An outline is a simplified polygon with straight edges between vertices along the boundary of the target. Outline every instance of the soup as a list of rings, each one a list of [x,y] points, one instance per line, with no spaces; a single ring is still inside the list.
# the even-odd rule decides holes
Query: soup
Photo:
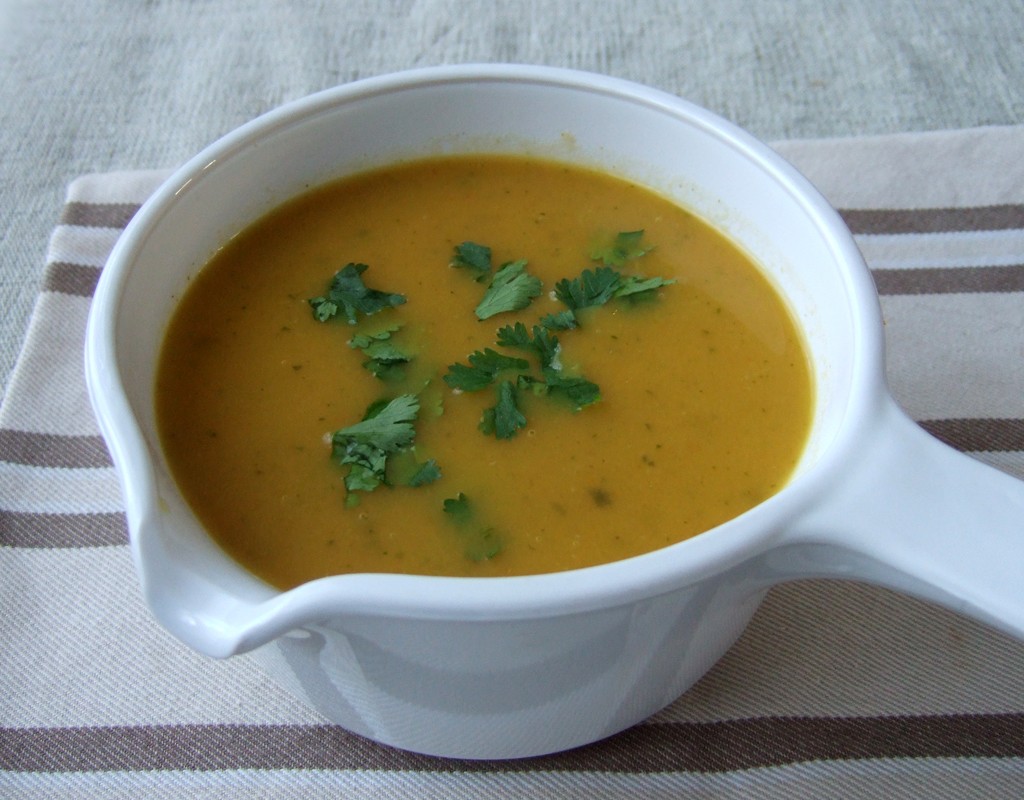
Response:
[[[156,413],[167,462],[184,495],[213,538],[236,560],[269,583],[284,589],[321,576],[355,572],[394,572],[458,576],[499,576],[561,571],[627,558],[689,538],[742,513],[781,489],[796,465],[807,436],[812,410],[811,375],[802,339],[783,301],[748,256],[708,224],[644,188],[596,171],[536,159],[494,156],[457,156],[417,161],[348,178],[293,200],[234,237],[193,279],[167,330],[157,374]]]

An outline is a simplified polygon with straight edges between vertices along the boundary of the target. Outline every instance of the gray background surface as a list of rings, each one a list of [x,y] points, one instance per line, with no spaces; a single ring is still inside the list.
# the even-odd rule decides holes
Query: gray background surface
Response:
[[[0,304],[0,381],[4,386],[17,355],[40,282],[47,238],[59,212],[66,184],[79,173],[175,166],[225,132],[280,103],[353,79],[414,67],[448,63],[512,61],[587,69],[639,81],[683,96],[729,118],[767,141],[1024,123],[1024,5],[1018,0],[817,0],[714,0],[609,0],[593,3],[546,0],[394,0],[194,2],[183,0],[83,0],[0,0]]]

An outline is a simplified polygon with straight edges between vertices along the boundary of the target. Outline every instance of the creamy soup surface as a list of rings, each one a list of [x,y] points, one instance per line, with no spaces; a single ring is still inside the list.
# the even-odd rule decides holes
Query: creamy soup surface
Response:
[[[601,173],[527,158],[469,156],[432,159],[368,173],[320,188],[283,206],[232,239],[192,281],[167,331],[157,377],[157,419],[169,465],[186,498],[216,541],[236,560],[270,584],[284,589],[318,577],[350,572],[395,572],[458,576],[504,576],[567,570],[625,558],[687,539],[745,511],[781,489],[795,467],[808,433],[813,404],[809,361],[793,319],[773,288],[744,253],[704,222],[649,191]],[[606,267],[628,279],[662,277],[664,285],[569,314],[578,327],[547,331],[558,340],[557,354],[498,344],[498,329],[521,322],[531,338],[546,315],[568,315],[555,287]],[[412,439],[387,455],[383,484],[367,491],[330,438],[399,397],[418,406]],[[322,322],[310,300],[325,297],[334,275],[349,264],[367,265],[358,277],[368,289],[404,298],[350,324],[343,310]],[[476,310],[503,264],[520,261],[541,286],[526,308],[479,319]],[[529,363],[495,373],[492,383],[472,392],[448,384],[451,364],[472,365],[470,354],[488,350]],[[491,270],[451,264],[465,242],[491,249]],[[581,406],[550,385],[563,378],[584,380],[600,392]],[[409,361],[374,359],[392,347]]]

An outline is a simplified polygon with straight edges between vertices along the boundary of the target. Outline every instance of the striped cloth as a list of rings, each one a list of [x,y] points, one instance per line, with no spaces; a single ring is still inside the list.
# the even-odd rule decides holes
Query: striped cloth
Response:
[[[892,797],[1024,798],[1024,645],[948,612],[865,585],[810,580],[774,589],[744,636],[696,687],[648,722],[593,746],[545,758],[499,763],[434,760],[386,748],[331,726],[270,682],[247,655],[219,662],[195,655],[156,626],[141,603],[130,561],[117,481],[88,406],[81,363],[84,325],[96,278],[119,231],[165,173],[131,172],[86,176],[74,182],[48,254],[44,283],[21,359],[0,410],[0,796],[5,798],[78,797],[511,797]],[[992,128],[932,134],[778,144],[842,211],[874,271],[884,307],[891,386],[902,405],[939,439],[1024,479],[1024,128]]]

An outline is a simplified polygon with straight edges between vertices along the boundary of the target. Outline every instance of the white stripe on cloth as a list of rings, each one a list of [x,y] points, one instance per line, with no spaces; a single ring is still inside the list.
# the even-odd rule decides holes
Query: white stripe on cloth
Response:
[[[98,435],[99,430],[87,396],[84,374],[84,335],[91,298],[43,292],[37,301],[24,347],[12,377],[0,411],[0,426],[18,430],[66,435]]]
[[[122,230],[118,228],[98,227],[89,227],[73,225],[58,225],[51,238],[48,256],[48,263],[70,263],[99,268],[103,267]]]
[[[173,171],[168,169],[125,171],[84,175],[72,181],[68,186],[67,197],[68,202],[79,202],[97,204],[143,203]]]
[[[113,468],[67,468],[43,467],[0,462],[0,508],[6,511],[51,514],[99,514],[123,511],[124,507],[117,475]]]
[[[887,370],[893,395],[914,419],[933,419],[971,417],[1024,417],[1024,293],[1002,294],[892,295],[881,298],[885,327]]]
[[[1008,230],[920,234],[857,235],[855,239],[870,268],[908,269],[980,266],[1000,266],[1024,264],[1024,230]]]

